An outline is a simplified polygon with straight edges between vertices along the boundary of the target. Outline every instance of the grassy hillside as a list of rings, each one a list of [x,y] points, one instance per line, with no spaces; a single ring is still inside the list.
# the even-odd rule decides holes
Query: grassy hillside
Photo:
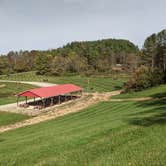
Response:
[[[0,105],[8,104],[11,103],[16,102],[16,97],[13,95],[18,93],[24,91],[28,89],[34,88],[35,86],[30,85],[26,84],[14,83],[6,83],[8,82],[4,83],[5,82],[1,83],[0,81]]]
[[[166,85],[159,85],[161,86],[150,88],[148,89],[143,91],[130,93],[122,94],[115,96],[111,97],[114,98],[120,99],[131,98],[135,98],[144,97],[148,97],[157,98],[166,97]]]
[[[32,165],[86,165],[120,165],[147,165],[164,166],[166,162],[166,155],[165,151],[166,147],[166,118],[165,114],[166,108],[166,100],[156,100],[158,101],[138,102],[102,102],[81,112],[72,114],[46,122],[4,133],[0,135],[0,161],[0,165],[23,165],[27,166]]]
[[[20,114],[10,113],[4,112],[0,112],[0,126],[2,126],[15,123],[19,121],[25,120],[25,119],[29,118],[29,116]]]
[[[85,91],[91,91],[106,92],[114,90],[121,89],[125,81],[126,82],[128,80],[128,76],[126,75],[116,75],[118,76],[113,75],[109,77],[98,76],[94,77],[89,77],[77,75],[73,76],[66,76],[56,77],[40,76],[35,74],[35,72],[27,72],[29,73],[18,74],[7,76],[0,76],[0,79],[8,80],[27,81],[44,81],[53,83],[57,84],[72,83],[80,86],[84,88]]]

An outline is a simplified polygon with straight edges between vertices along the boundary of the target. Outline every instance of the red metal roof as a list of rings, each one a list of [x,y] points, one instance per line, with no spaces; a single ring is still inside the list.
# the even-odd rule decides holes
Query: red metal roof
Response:
[[[17,95],[20,96],[35,97],[37,97],[46,98],[60,95],[73,92],[80,91],[83,89],[81,88],[80,87],[73,84],[65,84],[63,85],[58,85],[46,87],[38,88],[25,91]]]

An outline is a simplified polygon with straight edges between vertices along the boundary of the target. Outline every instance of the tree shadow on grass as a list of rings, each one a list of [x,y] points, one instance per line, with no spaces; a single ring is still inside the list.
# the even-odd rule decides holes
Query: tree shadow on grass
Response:
[[[163,93],[157,93],[153,95],[152,95],[149,97],[156,98],[161,98],[166,97],[166,92],[161,92]]]
[[[159,125],[166,124],[166,113],[164,113],[162,114],[155,115],[148,117],[142,117],[134,118],[129,121],[131,123],[129,124],[143,126],[147,127],[155,124],[161,124]]]
[[[0,138],[0,142],[2,142],[6,140],[4,138]]]
[[[166,124],[166,99],[153,99],[155,100],[141,102],[137,102],[136,104],[140,109],[141,110],[143,109],[143,111],[139,111],[134,113],[130,114],[128,119],[127,120],[129,124],[134,125],[143,126],[147,127],[152,125],[157,124],[163,125]]]
[[[114,87],[115,90],[118,90],[122,89],[123,86],[118,85],[120,86],[117,85],[115,86]]]

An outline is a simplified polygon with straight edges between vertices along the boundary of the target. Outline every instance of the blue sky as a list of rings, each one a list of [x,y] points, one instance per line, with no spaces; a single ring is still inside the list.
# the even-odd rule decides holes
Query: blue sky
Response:
[[[166,12],[165,8],[166,4],[166,0],[0,0],[0,53],[3,54],[8,52],[11,50],[17,51],[21,50],[29,50],[38,49],[43,50],[55,48],[62,46],[71,41],[94,40],[106,38],[121,38],[130,40],[140,47],[143,45],[143,42],[148,35],[166,28]]]

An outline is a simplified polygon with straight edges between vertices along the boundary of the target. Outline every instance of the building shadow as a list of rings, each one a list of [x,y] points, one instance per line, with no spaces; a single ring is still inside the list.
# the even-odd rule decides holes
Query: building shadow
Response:
[[[44,99],[45,100],[40,100],[29,102],[28,101],[28,105],[33,106],[41,106],[48,107],[60,104],[71,100],[76,100],[74,99],[80,98],[80,96],[70,95],[60,95],[62,96],[57,96]]]

